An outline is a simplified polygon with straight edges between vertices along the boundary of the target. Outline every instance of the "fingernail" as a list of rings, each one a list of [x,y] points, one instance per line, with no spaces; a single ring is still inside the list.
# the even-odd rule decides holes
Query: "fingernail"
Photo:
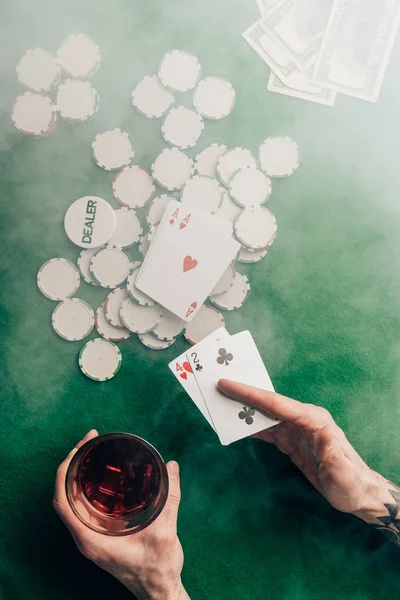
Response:
[[[179,473],[179,466],[177,462],[175,461],[171,461],[169,464],[169,471],[170,475],[178,475]]]

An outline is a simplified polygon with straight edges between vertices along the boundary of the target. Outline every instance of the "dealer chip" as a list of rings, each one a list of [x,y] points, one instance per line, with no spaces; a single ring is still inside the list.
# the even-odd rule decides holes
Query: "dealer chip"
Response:
[[[247,277],[237,272],[229,287],[226,292],[216,295],[211,295],[210,298],[211,302],[220,309],[230,311],[238,309],[242,307],[250,291],[250,286]]]
[[[193,173],[193,161],[185,154],[177,148],[165,148],[156,159],[152,166],[152,173],[153,177],[160,187],[164,188],[170,191],[180,190],[186,181],[190,178]]]
[[[39,48],[28,49],[17,65],[17,75],[20,83],[34,91],[39,92],[47,92],[58,84],[61,76],[61,69],[57,62],[56,58],[46,51]]]
[[[192,54],[188,52],[179,50],[175,50],[166,54],[163,58],[160,65],[158,75],[162,85],[171,90],[177,92],[186,92],[194,88],[199,78],[201,69],[198,59]]]
[[[263,259],[268,253],[269,247],[262,250],[252,251],[247,248],[242,246],[239,252],[237,260],[241,263],[247,264],[251,264],[256,263]]]
[[[210,295],[216,296],[223,293],[227,291],[236,275],[236,272],[233,264],[230,264],[223,274],[220,279],[215,286]]]
[[[246,167],[237,171],[232,177],[229,184],[229,191],[232,198],[240,207],[245,208],[253,206],[258,206],[265,203],[269,198],[271,194],[271,181],[269,177],[259,169],[252,167]]]
[[[248,167],[257,168],[257,161],[250,151],[244,148],[236,147],[224,153],[219,159],[217,163],[217,174],[220,181],[224,186],[228,187],[230,181],[233,175],[240,169]]]
[[[121,367],[122,359],[121,353],[118,347],[113,343],[105,339],[97,338],[86,343],[79,353],[79,365],[82,371],[87,377],[96,381],[105,381],[109,380],[115,376]]]
[[[124,207],[123,207],[114,211],[116,219],[116,227],[114,232],[108,243],[112,245],[124,248],[129,247],[138,242],[142,234],[142,228],[139,220],[134,210]]]
[[[93,256],[100,248],[93,248],[91,249],[85,249],[81,250],[77,260],[77,264],[79,272],[82,278],[89,284],[95,286],[99,285],[95,282],[90,273],[90,262]]]
[[[131,336],[131,332],[124,328],[118,328],[113,326],[107,319],[105,315],[104,308],[104,303],[102,303],[96,311],[95,316],[95,326],[99,334],[104,338],[110,341],[115,342],[119,342],[123,341],[127,339]]]
[[[134,209],[140,208],[146,205],[153,197],[155,190],[155,185],[150,173],[142,167],[136,165],[132,165],[121,170],[115,177],[113,183],[113,193],[116,200],[123,206]]]
[[[132,270],[128,277],[127,284],[127,288],[129,296],[137,303],[142,306],[153,306],[155,303],[155,301],[136,287],[136,281],[140,271],[141,264],[134,270]]]
[[[79,247],[86,248],[98,248],[107,243],[115,231],[116,225],[116,217],[113,208],[104,200],[98,197],[92,196],[86,196],[77,200],[70,206],[65,215],[64,222],[65,231],[70,240]]]
[[[222,203],[216,214],[217,217],[231,222],[233,224],[237,218],[240,213],[243,209],[236,204],[232,199],[230,195],[228,190],[224,189],[223,192],[223,198]]]
[[[235,237],[245,246],[251,250],[260,250],[265,249],[271,245],[275,239],[277,231],[277,223],[273,214],[267,209],[263,207],[256,207],[246,209],[240,213],[234,224]]]
[[[166,309],[164,307],[162,317],[160,321],[156,326],[152,332],[152,336],[153,335],[160,340],[165,341],[172,341],[184,333],[184,331],[186,324],[183,320]]]
[[[235,105],[236,99],[236,94],[234,89],[230,82],[220,77],[212,76],[201,80],[194,91],[193,102],[196,109],[204,118],[216,120],[221,119],[229,115],[232,111]]]
[[[94,116],[98,109],[99,103],[99,97],[97,92],[93,85],[88,81],[84,81],[71,79],[67,79],[61,83],[57,91],[56,102],[60,116],[69,121],[77,123],[83,122]]]
[[[49,97],[38,93],[28,91],[16,98],[13,106],[11,118],[14,125],[19,131],[26,135],[36,137],[44,137],[54,131],[57,120],[57,110],[55,105]]]
[[[132,92],[132,100],[133,106],[137,109],[139,113],[148,118],[158,118],[165,114],[174,101],[174,95],[161,84],[157,76],[153,75],[144,77]]]
[[[150,306],[142,306],[130,298],[124,300],[121,306],[120,313],[121,320],[127,329],[128,329],[132,332],[139,334],[139,333],[143,334],[152,331],[159,322],[162,316],[163,312],[160,306],[156,305]]]
[[[72,262],[63,258],[53,258],[44,263],[38,271],[37,280],[37,284],[42,294],[48,298],[55,301],[62,301],[74,295],[78,289],[80,284],[80,279],[78,270]]]
[[[57,57],[59,65],[71,76],[75,78],[87,78],[94,74],[99,68],[101,60],[100,50],[97,44],[87,36],[83,34],[70,34],[57,50]]]
[[[261,167],[270,177],[277,178],[284,178],[293,174],[299,168],[299,149],[297,144],[289,137],[285,136],[269,137],[262,143],[259,149],[259,160]]]
[[[129,274],[131,267],[131,263],[129,257],[122,249],[110,245],[101,249],[93,255],[90,264],[90,272],[94,280],[101,286],[107,288],[116,288],[125,282]]]
[[[120,318],[120,310],[122,302],[128,298],[128,292],[126,287],[120,287],[115,289],[108,295],[106,300],[104,304],[104,313],[107,320],[115,327],[121,329],[126,329]]]
[[[179,106],[169,111],[164,120],[161,128],[162,134],[166,142],[182,149],[187,149],[195,146],[204,128],[204,123],[202,117],[196,112],[182,106]]]
[[[129,165],[134,156],[134,152],[128,134],[120,129],[114,129],[97,134],[92,143],[92,151],[95,162],[100,167],[108,171],[115,171]]]
[[[168,348],[174,344],[176,340],[174,339],[169,341],[161,340],[155,337],[151,331],[150,333],[138,334],[138,337],[142,344],[148,348],[154,350],[163,350]]]
[[[222,144],[214,143],[207,147],[195,156],[195,170],[198,175],[208,176],[213,178],[217,178],[217,163],[219,159],[227,150],[227,146]]]
[[[160,222],[167,207],[170,202],[177,199],[175,197],[164,194],[154,198],[150,206],[146,219],[150,227],[157,226]]]
[[[84,339],[92,331],[94,324],[94,312],[90,305],[86,302],[78,298],[69,298],[59,303],[53,311],[52,320],[53,327],[57,334],[64,339],[70,341],[76,341]]]
[[[193,345],[197,344],[213,332],[220,328],[225,326],[225,321],[221,313],[214,307],[207,305],[203,305],[198,311],[190,323],[187,324],[184,334],[187,341]]]
[[[195,208],[212,214],[216,213],[221,205],[223,198],[223,189],[216,179],[206,176],[195,175],[186,181],[181,191],[181,200],[182,204],[187,204]]]

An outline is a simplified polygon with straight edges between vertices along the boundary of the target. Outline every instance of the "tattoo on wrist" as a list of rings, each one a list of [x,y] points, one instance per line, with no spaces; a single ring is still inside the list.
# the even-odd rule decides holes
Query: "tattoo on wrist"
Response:
[[[388,491],[394,501],[390,503],[384,503],[387,512],[388,513],[376,519],[381,523],[372,525],[385,536],[389,540],[399,545],[400,545],[400,489],[390,482],[388,482],[389,486]]]

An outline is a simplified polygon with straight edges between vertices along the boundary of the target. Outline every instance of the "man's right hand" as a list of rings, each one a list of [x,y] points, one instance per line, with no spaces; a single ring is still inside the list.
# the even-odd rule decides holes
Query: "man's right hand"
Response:
[[[275,445],[292,460],[314,486],[336,509],[353,514],[383,530],[390,539],[399,543],[399,530],[400,520],[396,522],[396,515],[400,510],[400,490],[393,484],[371,469],[360,457],[326,409],[310,404],[304,404],[281,395],[224,379],[218,382],[218,390],[235,400],[258,409],[271,416],[279,418],[282,422],[254,436]],[[388,515],[387,502],[393,506],[392,515]]]

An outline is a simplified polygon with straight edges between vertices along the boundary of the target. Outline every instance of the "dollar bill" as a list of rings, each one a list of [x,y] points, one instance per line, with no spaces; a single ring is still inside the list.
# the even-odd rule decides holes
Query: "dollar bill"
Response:
[[[268,13],[280,0],[256,0],[258,7],[262,16]]]
[[[312,82],[318,85],[355,97],[374,102],[378,99],[379,94],[398,30],[400,21],[400,0],[335,0],[321,48],[315,67]]]
[[[277,42],[282,51],[286,54],[300,71],[305,71],[315,63],[322,41],[333,5],[334,0],[282,0],[262,18],[261,25],[267,33],[273,32],[277,37]]]
[[[271,72],[268,83],[267,88],[270,91],[284,95],[314,102],[328,106],[333,106],[335,102],[337,94],[331,90],[313,85],[310,81],[313,69],[312,66],[308,72],[298,72],[297,75],[293,75],[292,82],[293,87],[290,87],[284,84],[274,72]]]
[[[279,78],[290,86],[290,76],[299,70],[294,64],[281,50],[277,44],[276,39],[276,35],[265,32],[258,21],[243,33],[243,37],[273,71],[278,74]]]

